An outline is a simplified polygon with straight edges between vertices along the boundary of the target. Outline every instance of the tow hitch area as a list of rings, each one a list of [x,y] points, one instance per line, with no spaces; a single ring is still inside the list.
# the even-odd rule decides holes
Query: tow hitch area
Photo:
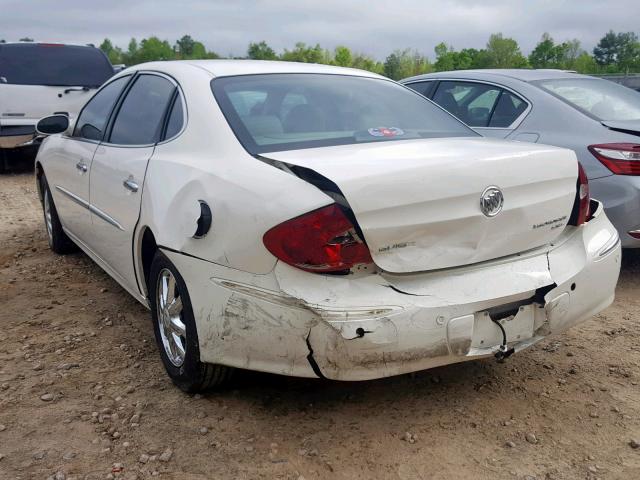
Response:
[[[476,318],[473,344],[478,348],[490,348],[498,363],[502,363],[508,358],[515,353],[516,349],[513,345],[531,339],[546,320],[544,312],[544,296],[553,286],[538,289],[535,296],[525,300],[498,306],[476,314]]]

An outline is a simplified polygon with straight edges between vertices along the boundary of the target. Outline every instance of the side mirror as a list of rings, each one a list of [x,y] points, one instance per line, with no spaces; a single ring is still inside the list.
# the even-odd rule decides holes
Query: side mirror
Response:
[[[69,118],[65,115],[57,114],[59,115],[54,115],[43,118],[37,123],[36,128],[36,132],[41,135],[50,135],[62,133],[66,131],[69,127]]]

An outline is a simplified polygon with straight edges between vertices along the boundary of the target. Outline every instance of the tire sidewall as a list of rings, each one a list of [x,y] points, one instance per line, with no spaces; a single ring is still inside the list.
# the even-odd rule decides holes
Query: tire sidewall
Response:
[[[42,199],[41,198],[44,224],[46,234],[48,242],[50,248],[55,251],[54,239],[56,226],[60,224],[54,204],[52,195],[48,185],[48,183],[44,174],[42,174],[39,180],[41,185]],[[52,232],[50,232],[47,226],[47,223],[45,207],[45,196],[48,196],[49,200],[49,206],[51,213]]]
[[[155,338],[162,361],[167,372],[177,386],[186,391],[191,390],[201,375],[201,366],[197,330],[190,298],[186,284],[180,273],[170,260],[159,250],[155,255],[150,270],[148,290]],[[157,287],[160,272],[165,269],[169,269],[175,278],[183,307],[182,314],[182,320],[186,328],[186,350],[184,362],[179,368],[172,364],[166,353],[161,337],[158,319],[157,296]]]

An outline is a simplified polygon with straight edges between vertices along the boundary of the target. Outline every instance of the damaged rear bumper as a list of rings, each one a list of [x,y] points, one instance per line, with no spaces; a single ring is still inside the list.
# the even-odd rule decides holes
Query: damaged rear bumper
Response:
[[[550,248],[468,267],[412,275],[358,274],[346,277],[309,274],[281,263],[268,275],[255,275],[237,271],[171,252],[166,252],[187,280],[198,328],[200,352],[203,361],[268,372],[307,377],[320,376],[337,380],[363,380],[390,376],[493,355],[502,342],[502,332],[493,320],[499,321],[505,330],[508,342],[517,352],[549,335],[563,331],[601,311],[612,302],[619,273],[621,252],[618,234],[606,217],[600,205],[594,203],[595,215],[587,224],[566,234]]]

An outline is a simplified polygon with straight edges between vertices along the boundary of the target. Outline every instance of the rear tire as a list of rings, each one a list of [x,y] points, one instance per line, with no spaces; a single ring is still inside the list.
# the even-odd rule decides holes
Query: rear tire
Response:
[[[194,316],[186,284],[175,266],[162,252],[157,251],[152,262],[149,277],[148,291],[155,336],[161,358],[168,375],[176,386],[188,393],[202,392],[226,384],[233,372],[232,368],[220,365],[207,364],[200,361],[198,337]]]
[[[39,179],[41,185],[43,212],[46,231],[49,245],[52,251],[58,254],[65,254],[77,251],[78,247],[73,242],[66,234],[63,229],[45,176],[42,174]]]

